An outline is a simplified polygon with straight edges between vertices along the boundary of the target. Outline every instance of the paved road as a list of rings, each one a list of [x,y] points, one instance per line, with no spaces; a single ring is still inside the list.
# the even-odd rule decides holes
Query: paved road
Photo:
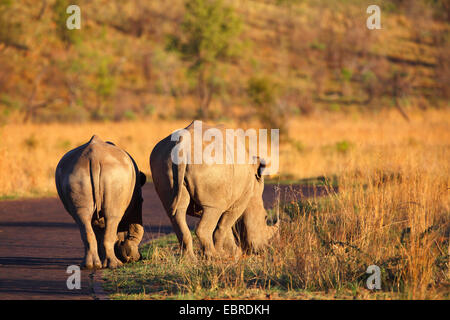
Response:
[[[67,276],[66,270],[69,265],[80,265],[84,252],[78,228],[70,216],[66,212],[58,198],[47,198],[45,199],[32,199],[0,202],[0,300],[11,299],[44,299],[48,300],[65,299],[94,299],[91,280],[89,271],[82,271],[81,290],[69,290],[66,285]],[[152,184],[148,182],[143,189],[144,202],[143,209],[143,221],[145,229],[144,241],[172,232],[172,228]],[[270,207],[274,204],[275,192],[274,187],[266,185],[263,197],[266,207]],[[281,191],[281,199],[288,200],[298,193],[298,187],[283,187]],[[188,222],[191,227],[195,226],[197,219],[189,217]]]

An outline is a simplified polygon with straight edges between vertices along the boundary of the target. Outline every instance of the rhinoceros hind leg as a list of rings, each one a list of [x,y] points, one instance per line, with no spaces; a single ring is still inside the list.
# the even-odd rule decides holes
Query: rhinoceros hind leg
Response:
[[[85,255],[81,267],[84,269],[101,269],[102,265],[99,256],[98,256],[96,236],[92,227],[91,222],[92,212],[86,209],[78,209],[76,213],[72,215],[76,221],[79,227],[81,236],[84,245],[85,251]]]
[[[190,230],[187,224],[186,217],[187,210],[190,202],[190,197],[188,192],[185,186],[182,186],[180,197],[176,211],[174,215],[170,217],[174,230],[176,234],[182,250],[183,256],[194,259],[195,261],[195,257],[193,249],[193,242]]]
[[[103,240],[103,245],[105,254],[105,258],[103,261],[103,268],[116,268],[122,266],[123,264],[116,256],[114,250],[114,246],[116,242],[117,238],[117,230],[119,223],[121,219],[120,215],[115,215],[111,214],[107,215],[105,212],[106,222],[106,227]]]
[[[240,251],[235,241],[232,229],[233,226],[237,220],[242,214],[243,210],[235,207],[235,209],[225,212],[222,216],[220,220],[214,233],[214,242],[215,248],[218,254],[222,256],[226,256],[226,253],[230,254],[233,256],[240,256]]]
[[[215,257],[217,254],[214,244],[213,239],[213,233],[215,229],[222,214],[222,210],[215,208],[207,207],[203,209],[203,214],[198,225],[196,230],[196,234],[199,239],[206,257],[209,258]]]

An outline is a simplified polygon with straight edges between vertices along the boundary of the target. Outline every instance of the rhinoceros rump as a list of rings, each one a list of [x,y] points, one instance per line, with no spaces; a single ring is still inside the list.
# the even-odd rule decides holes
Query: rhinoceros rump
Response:
[[[169,135],[156,145],[150,155],[150,165],[155,188],[172,223],[184,254],[194,257],[191,234],[186,222],[186,214],[201,217],[196,232],[206,256],[223,255],[226,251],[236,256],[242,251],[236,243],[232,228],[238,221],[240,228],[238,234],[245,235],[244,239],[238,239],[242,247],[256,251],[265,245],[278,229],[278,223],[274,226],[268,226],[266,222],[267,214],[263,206],[262,195],[264,187],[264,179],[261,173],[264,166],[259,159],[254,163],[226,163],[222,164],[212,163],[173,163],[172,152],[183,139],[174,142]],[[224,142],[224,148],[237,148],[233,140]],[[194,136],[194,122],[184,129]],[[221,127],[216,127],[225,136],[225,129]],[[191,142],[191,150],[194,154],[194,142]],[[203,124],[204,129],[215,128]],[[203,147],[208,146],[202,141]]]
[[[109,142],[104,142],[94,135],[89,142],[66,153],[60,161],[56,169],[55,180],[58,193],[63,205],[79,226],[82,240],[85,248],[85,255],[82,266],[88,269],[106,267],[114,268],[123,264],[116,256],[115,249],[122,262],[135,261],[141,258],[137,248],[144,234],[142,223],[142,200],[141,187],[146,181],[145,175],[139,171],[136,164],[129,154]]]

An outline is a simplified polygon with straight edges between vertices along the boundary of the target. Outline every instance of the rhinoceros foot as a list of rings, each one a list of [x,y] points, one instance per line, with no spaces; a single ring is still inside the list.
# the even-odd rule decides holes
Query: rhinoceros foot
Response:
[[[114,269],[123,266],[123,263],[115,257],[107,257],[103,262],[103,268],[107,268]]]
[[[81,265],[81,268],[84,269],[92,270],[93,269],[100,269],[102,268],[102,264],[99,257],[98,258],[98,254],[94,253],[88,253],[85,257]]]

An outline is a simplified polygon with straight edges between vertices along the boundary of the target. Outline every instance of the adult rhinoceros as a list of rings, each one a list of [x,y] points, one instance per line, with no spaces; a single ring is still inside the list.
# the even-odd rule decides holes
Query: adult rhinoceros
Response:
[[[58,193],[63,205],[79,226],[82,240],[85,248],[85,254],[82,267],[90,269],[106,267],[113,268],[123,265],[121,261],[116,257],[115,246],[120,259],[125,262],[139,260],[138,246],[143,237],[142,214],[142,201],[141,186],[145,184],[146,178],[144,174],[140,172],[135,162],[130,155],[110,142],[104,142],[98,137],[94,135],[89,142],[66,153],[60,161],[56,169],[55,180]]]
[[[264,187],[264,179],[262,173],[264,165],[257,157],[255,163],[238,163],[234,161],[221,163],[205,161],[199,163],[194,158],[199,152],[199,145],[189,137],[199,136],[193,127],[201,121],[195,121],[187,127],[174,134],[180,138],[172,139],[173,135],[167,137],[159,142],[154,148],[150,156],[150,165],[155,188],[170,219],[184,254],[194,257],[191,233],[186,222],[186,214],[201,217],[196,232],[206,256],[223,255],[227,250],[234,255],[239,255],[241,251],[236,243],[233,232],[233,227],[237,222],[246,229],[240,231],[240,235],[245,235],[245,239],[238,239],[242,246],[248,248],[257,250],[265,245],[278,229],[278,222],[273,226],[268,226],[266,222],[267,214],[263,206],[262,195]],[[238,144],[243,142],[239,139],[237,144],[229,139],[223,144],[223,150],[244,147],[247,160],[250,156],[246,147]],[[213,129],[226,138],[226,129],[220,126],[214,127],[203,124],[202,129]],[[174,155],[181,149],[185,150],[179,159],[174,160]],[[201,147],[206,149],[208,144],[202,139],[204,135],[200,133]],[[179,148],[183,142],[185,147]]]

